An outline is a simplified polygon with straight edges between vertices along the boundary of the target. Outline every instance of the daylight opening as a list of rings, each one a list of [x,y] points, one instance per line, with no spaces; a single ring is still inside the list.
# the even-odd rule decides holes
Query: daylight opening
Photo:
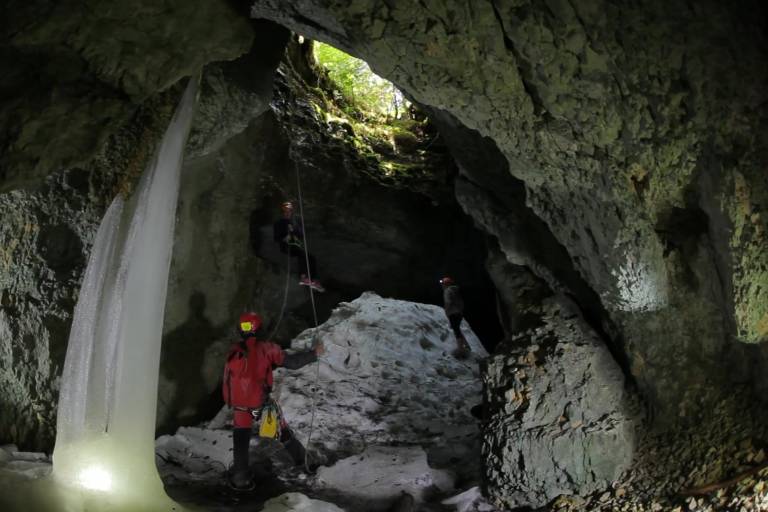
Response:
[[[340,101],[345,107],[344,109],[348,114],[366,119],[381,121],[389,121],[406,118],[411,104],[403,95],[401,91],[392,83],[374,73],[366,62],[325,43],[314,42],[313,55],[317,64],[326,72],[328,76],[337,87],[335,99]]]

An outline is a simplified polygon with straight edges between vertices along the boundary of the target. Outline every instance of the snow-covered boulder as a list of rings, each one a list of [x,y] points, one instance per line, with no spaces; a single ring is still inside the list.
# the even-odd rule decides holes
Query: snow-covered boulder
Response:
[[[0,446],[0,465],[13,459],[11,450],[6,450],[4,446]],[[15,451],[17,450],[12,450]]]
[[[480,488],[476,486],[469,489],[453,497],[446,499],[441,502],[444,505],[455,508],[456,512],[495,512],[498,510],[487,502],[483,496]]]
[[[470,408],[481,401],[481,383],[477,359],[488,355],[465,321],[461,328],[472,349],[470,359],[458,360],[452,354],[456,344],[444,312],[440,307],[380,297],[373,292],[366,292],[356,300],[338,305],[328,320],[317,329],[307,330],[294,341],[294,348],[309,347],[314,339],[322,340],[326,349],[318,367],[314,364],[292,372],[280,368],[276,373],[279,399],[287,419],[302,440],[307,437],[312,419],[313,389],[317,381],[316,407],[310,448],[333,453],[359,453],[367,446],[374,444],[458,445],[478,435],[477,421],[470,415]]]
[[[3,471],[27,478],[31,479],[35,479],[47,476],[51,473],[51,458],[47,455],[43,453],[33,452],[20,452],[15,445],[7,445],[0,448],[0,465]]]
[[[232,435],[230,430],[206,429],[194,427],[180,427],[175,435],[165,435],[158,438],[155,443],[155,452],[158,459],[158,465],[163,476],[173,475],[188,480],[208,480],[212,471],[223,472],[232,464]]]

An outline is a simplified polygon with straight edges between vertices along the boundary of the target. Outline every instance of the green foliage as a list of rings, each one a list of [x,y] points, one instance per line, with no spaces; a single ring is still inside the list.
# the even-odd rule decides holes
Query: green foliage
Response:
[[[324,43],[314,42],[314,53],[316,62],[325,69],[329,77],[338,88],[346,103],[365,117],[396,119],[405,114],[409,104],[404,98],[402,94],[393,84],[373,73],[367,63]]]

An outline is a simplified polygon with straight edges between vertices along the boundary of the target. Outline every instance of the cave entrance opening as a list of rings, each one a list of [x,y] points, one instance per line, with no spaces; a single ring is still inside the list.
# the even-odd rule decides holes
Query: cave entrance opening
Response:
[[[443,180],[448,178],[440,174],[441,167],[429,161],[435,152],[430,150],[438,138],[438,133],[423,110],[407,98],[395,84],[377,75],[366,62],[328,44],[294,36],[288,46],[287,59],[308,87],[310,102],[317,116],[336,131],[338,136],[348,138],[360,155],[372,164],[371,168],[385,180],[403,182],[428,178],[437,171],[434,177]]]
[[[391,123],[409,118],[409,111],[413,105],[394,84],[374,73],[366,62],[325,43],[314,42],[312,55],[316,64],[335,87],[333,91],[335,100],[342,105],[344,111],[353,117],[378,124]]]
[[[356,203],[365,201],[366,192],[340,184],[330,195],[352,194],[357,195],[335,205],[349,211],[343,215],[323,213],[322,208],[313,208],[311,195],[307,224],[320,241],[316,245],[318,260],[330,273],[326,272],[322,283],[338,290],[348,272],[337,263],[338,255],[323,255],[323,236],[339,236],[311,229],[322,216],[326,222],[337,216],[353,218],[379,216],[382,223],[408,224],[394,228],[412,232],[394,251],[418,253],[396,259],[408,261],[410,268],[388,269],[388,277],[373,269],[363,288],[403,299],[442,305],[442,291],[438,280],[445,275],[452,275],[461,286],[466,304],[465,317],[488,350],[492,350],[504,335],[498,313],[497,291],[485,267],[487,256],[487,235],[477,228],[458,203],[453,187],[459,170],[449,145],[429,117],[428,110],[409,98],[393,83],[377,75],[366,62],[331,45],[294,34],[288,43],[275,90],[281,109],[293,112],[278,118],[288,133],[289,160],[299,168],[308,188],[313,189],[313,170],[326,166],[323,160],[333,160],[335,164],[374,181],[388,199],[378,204],[378,214],[373,214],[380,197],[367,202],[369,212]],[[306,128],[295,128],[298,108],[289,105],[309,105],[313,122],[307,123],[305,115],[301,114],[303,126],[313,125],[317,133],[308,134]],[[324,296],[320,302],[320,318],[326,319],[335,304],[325,304]],[[256,224],[266,224],[272,212],[256,212]],[[325,179],[336,179],[335,170],[328,169]],[[373,238],[368,243],[384,246],[388,243]],[[298,141],[313,141],[307,148]],[[340,172],[339,179],[348,180],[348,175]],[[358,296],[351,292],[344,300]],[[407,284],[402,277],[410,273]],[[332,200],[327,194],[324,201]]]

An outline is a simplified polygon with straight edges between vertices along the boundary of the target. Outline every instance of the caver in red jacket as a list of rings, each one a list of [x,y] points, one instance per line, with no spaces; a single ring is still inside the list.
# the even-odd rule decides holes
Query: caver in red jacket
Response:
[[[315,352],[311,351],[288,355],[276,344],[270,341],[260,341],[253,337],[248,337],[232,346],[228,355],[224,370],[222,390],[225,403],[234,408],[234,428],[251,428],[253,418],[249,410],[257,409],[262,406],[273,384],[273,368],[283,366],[289,369],[297,369],[316,360]]]

